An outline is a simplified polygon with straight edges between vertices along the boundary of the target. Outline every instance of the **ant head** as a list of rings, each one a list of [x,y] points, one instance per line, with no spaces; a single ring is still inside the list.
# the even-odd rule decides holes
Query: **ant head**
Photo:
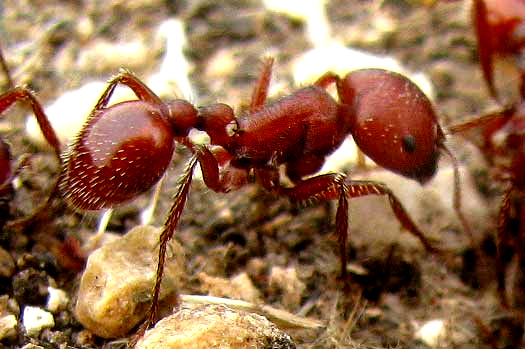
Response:
[[[414,179],[423,184],[432,178],[437,168],[437,164],[444,136],[437,122],[437,118],[430,102],[421,90],[407,78],[399,74],[379,69],[364,69],[349,73],[340,83],[340,90],[353,91],[351,100],[342,102],[350,104],[354,119],[352,134],[360,149],[380,166],[409,178]]]
[[[197,129],[204,131],[210,136],[211,142],[213,144],[222,146],[226,148],[230,141],[232,136],[237,132],[237,124],[233,110],[230,106],[222,103],[218,103],[199,108]]]

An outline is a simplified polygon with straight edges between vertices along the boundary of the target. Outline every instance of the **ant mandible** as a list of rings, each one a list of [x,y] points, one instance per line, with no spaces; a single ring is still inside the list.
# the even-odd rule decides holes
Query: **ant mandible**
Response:
[[[476,144],[492,169],[497,179],[506,184],[499,210],[497,237],[497,280],[500,299],[504,307],[509,305],[506,287],[506,271],[514,253],[517,257],[518,264],[513,287],[513,303],[523,309],[525,300],[525,224],[525,183],[524,179],[525,167],[525,17],[525,2],[521,0],[474,0],[472,7],[472,17],[477,39],[479,60],[486,86],[492,98],[501,104],[494,82],[494,63],[498,56],[513,59],[519,75],[518,100],[513,102],[497,111],[449,127],[451,133],[465,134],[469,130],[478,129],[482,130],[481,141]]]
[[[350,180],[341,174],[332,173],[315,175],[329,155],[351,134],[362,151],[382,167],[424,184],[434,175],[445,138],[430,102],[415,84],[403,76],[386,70],[370,69],[354,71],[342,78],[332,73],[327,73],[315,82],[271,103],[266,104],[273,61],[269,58],[264,60],[262,71],[253,91],[247,111],[238,118],[230,106],[219,103],[199,108],[184,100],[162,101],[143,83],[128,71],[122,71],[110,81],[83,128],[67,153],[61,189],[67,201],[78,209],[95,210],[113,206],[128,200],[149,189],[164,173],[170,162],[176,141],[188,147],[193,154],[181,179],[180,185],[162,230],[155,286],[148,317],[139,331],[141,335],[155,320],[167,243],[173,235],[185,204],[196,164],[200,164],[205,185],[214,191],[224,193],[240,188],[253,175],[262,187],[275,194],[289,197],[292,201],[323,200],[337,200],[336,233],[338,238],[342,279],[347,280],[347,263],[346,248],[348,224],[348,198],[372,195],[386,195],[395,215],[404,228],[416,236],[428,251],[437,251],[410,217],[398,199],[385,184],[368,180]],[[113,90],[120,84],[130,87],[139,99],[108,106]],[[211,138],[208,146],[193,144],[187,136],[191,129],[203,130]],[[282,164],[294,186],[285,186],[280,182],[279,169]],[[326,90],[332,84],[336,85],[339,103]]]

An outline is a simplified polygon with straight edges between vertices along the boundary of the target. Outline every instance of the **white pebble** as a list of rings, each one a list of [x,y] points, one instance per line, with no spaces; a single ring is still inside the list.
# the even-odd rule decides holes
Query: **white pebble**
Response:
[[[31,337],[35,337],[39,335],[42,329],[54,327],[55,324],[54,319],[52,314],[40,308],[31,306],[25,306],[23,313],[23,325],[26,331],[27,335]]]
[[[48,287],[48,293],[49,295],[47,300],[46,309],[52,313],[56,313],[66,308],[69,301],[69,299],[65,291],[51,287]]]
[[[436,349],[439,345],[441,340],[444,338],[446,330],[445,321],[438,319],[434,320],[431,320],[422,325],[416,332],[415,335],[416,338],[422,341],[429,346]]]

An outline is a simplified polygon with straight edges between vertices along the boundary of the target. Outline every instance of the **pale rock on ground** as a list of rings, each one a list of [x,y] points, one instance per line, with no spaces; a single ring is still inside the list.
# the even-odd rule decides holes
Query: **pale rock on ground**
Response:
[[[160,229],[150,226],[138,226],[120,238],[105,244],[90,255],[80,283],[75,310],[75,315],[82,325],[100,337],[109,338],[115,338],[124,336],[143,319],[150,304],[151,294],[155,280],[158,256]],[[173,239],[169,242],[165,265],[165,269],[161,289],[161,299],[174,294],[185,277],[184,265],[185,261],[183,248]]]
[[[136,349],[178,349],[241,348],[256,349],[260,348],[289,349],[296,347],[289,335],[283,332],[265,318],[259,315],[231,309],[222,305],[202,305],[195,307],[184,306],[176,313],[159,321],[154,328],[147,332],[143,338],[136,344]]]

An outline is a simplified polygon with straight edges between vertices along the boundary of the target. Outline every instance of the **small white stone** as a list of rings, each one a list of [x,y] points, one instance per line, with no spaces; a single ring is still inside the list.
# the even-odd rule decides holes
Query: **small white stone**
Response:
[[[433,348],[437,348],[439,346],[440,342],[444,337],[446,332],[446,327],[444,321],[440,319],[432,320],[425,323],[420,327],[418,329],[415,334],[416,338],[422,341],[429,346]]]
[[[48,293],[49,295],[47,300],[46,309],[53,313],[56,313],[66,308],[68,303],[69,303],[69,299],[66,292],[60,289],[57,289],[52,287],[48,287]]]
[[[53,315],[49,312],[37,307],[29,306],[25,306],[23,313],[23,325],[26,331],[27,335],[31,337],[35,337],[39,335],[42,329],[54,327],[55,324]]]

